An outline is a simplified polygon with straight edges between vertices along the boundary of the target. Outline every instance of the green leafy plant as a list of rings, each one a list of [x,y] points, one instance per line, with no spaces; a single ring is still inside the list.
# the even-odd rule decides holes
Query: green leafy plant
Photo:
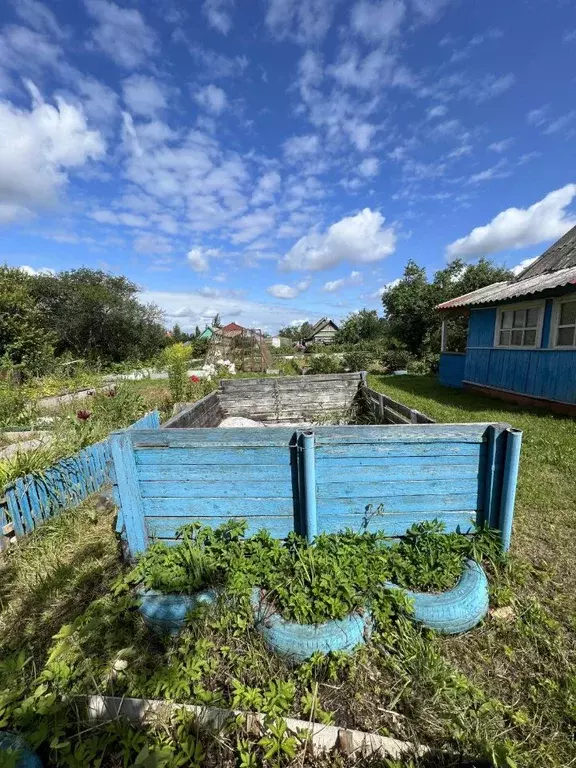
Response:
[[[367,371],[370,367],[373,361],[373,356],[369,352],[361,350],[352,350],[345,353],[343,357],[343,367],[350,371]]]
[[[342,364],[339,358],[334,355],[324,353],[312,356],[309,360],[308,368],[306,372],[308,374],[324,374],[337,373],[342,370]]]
[[[187,369],[191,354],[190,348],[183,343],[177,343],[169,346],[164,350],[164,360],[168,373],[169,386],[173,402],[181,402],[185,399],[187,383]]]

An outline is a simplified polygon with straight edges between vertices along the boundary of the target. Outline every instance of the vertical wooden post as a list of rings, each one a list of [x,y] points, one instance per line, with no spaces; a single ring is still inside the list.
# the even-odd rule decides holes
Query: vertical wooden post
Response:
[[[448,345],[447,342],[447,337],[448,333],[447,322],[446,318],[443,315],[442,319],[441,334],[441,352],[447,352]]]
[[[129,550],[132,557],[145,551],[147,547],[147,537],[142,499],[139,485],[133,447],[129,434],[124,431],[112,434],[110,439],[119,499],[126,531]]]
[[[506,443],[506,430],[510,428],[508,424],[497,423],[489,426],[486,431],[487,447],[485,462],[483,496],[480,507],[482,511],[477,520],[478,524],[487,523],[490,527],[495,529],[499,528],[500,512],[500,504],[502,493],[502,479],[504,466]]]

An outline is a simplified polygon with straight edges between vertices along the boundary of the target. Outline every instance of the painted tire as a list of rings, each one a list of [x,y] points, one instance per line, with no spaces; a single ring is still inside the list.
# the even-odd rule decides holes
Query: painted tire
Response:
[[[7,732],[0,732],[0,765],[3,765],[1,753],[17,753],[19,758],[14,768],[42,768],[42,763],[35,753],[31,751],[25,741],[19,735]]]
[[[401,589],[407,597],[413,601],[414,619],[424,626],[445,634],[456,634],[464,632],[475,626],[486,616],[489,606],[488,580],[482,567],[473,560],[467,560],[465,566],[464,571],[458,583],[452,590],[439,594],[416,592],[403,589],[386,581],[385,586],[390,589]]]
[[[371,634],[372,624],[369,612],[351,614],[340,620],[334,620],[318,625],[300,624],[283,619],[278,613],[265,599],[260,588],[256,587],[251,594],[251,602],[257,629],[263,636],[268,646],[280,654],[297,663],[305,661],[316,652],[327,653],[335,651],[350,653],[359,645],[364,644]]]
[[[158,635],[176,635],[183,629],[186,623],[187,615],[201,604],[215,604],[217,597],[216,590],[209,589],[190,595],[168,594],[153,590],[139,590],[139,611],[147,627]]]

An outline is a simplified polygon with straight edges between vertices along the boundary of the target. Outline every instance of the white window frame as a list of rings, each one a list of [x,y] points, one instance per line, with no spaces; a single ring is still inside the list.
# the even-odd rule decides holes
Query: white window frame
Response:
[[[531,350],[540,348],[542,341],[542,333],[545,310],[545,300],[528,301],[498,306],[497,310],[494,337],[494,348],[501,349],[524,350]],[[503,345],[499,344],[502,318],[502,314],[507,311],[519,310],[518,309],[538,309],[538,320],[536,330],[536,339],[534,345]]]
[[[572,293],[561,297],[555,298],[553,302],[551,328],[550,347],[554,349],[563,350],[572,350],[576,349],[576,337],[574,345],[560,345],[556,343],[559,327],[561,304],[571,302],[576,302],[576,293]]]

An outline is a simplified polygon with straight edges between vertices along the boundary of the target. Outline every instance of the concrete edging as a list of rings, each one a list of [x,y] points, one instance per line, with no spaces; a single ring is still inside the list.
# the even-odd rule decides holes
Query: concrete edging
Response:
[[[199,724],[217,733],[221,731],[229,721],[239,716],[246,717],[246,727],[249,732],[260,735],[263,731],[267,717],[264,713],[224,709],[158,700],[112,697],[96,695],[77,698],[86,701],[89,719],[93,721],[106,722],[122,717],[132,722],[142,723],[163,715],[168,716],[179,710],[185,710],[194,716]],[[309,751],[315,754],[336,750],[350,757],[366,757],[376,754],[395,759],[424,755],[430,750],[426,747],[415,745],[411,743],[373,733],[292,718],[282,718],[290,732],[297,735],[305,732],[309,734],[304,740]]]

